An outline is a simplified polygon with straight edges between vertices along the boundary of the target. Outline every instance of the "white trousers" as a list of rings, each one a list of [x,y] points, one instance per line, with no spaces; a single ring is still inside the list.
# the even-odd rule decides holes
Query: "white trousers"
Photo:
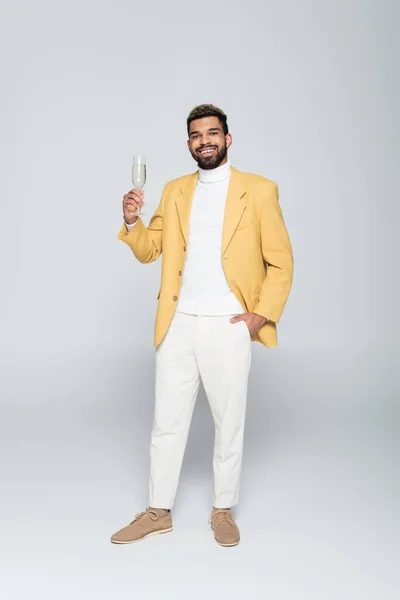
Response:
[[[150,500],[149,505],[155,508],[171,509],[174,502],[191,420],[201,379],[211,408],[215,427],[215,437],[213,461],[214,481],[213,507],[229,508],[238,502],[247,396],[247,387],[251,361],[251,340],[248,328],[244,321],[230,323],[231,315],[221,316],[203,316],[175,312],[169,328],[161,343],[156,349],[155,409],[150,448],[150,479],[149,484]]]

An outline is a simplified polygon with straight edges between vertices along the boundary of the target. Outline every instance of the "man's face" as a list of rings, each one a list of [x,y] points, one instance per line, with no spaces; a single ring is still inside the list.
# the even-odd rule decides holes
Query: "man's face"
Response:
[[[190,124],[188,147],[190,152],[200,168],[205,169],[213,169],[227,162],[227,150],[233,141],[230,134],[224,135],[223,129],[218,117],[212,117],[206,117],[194,120]]]

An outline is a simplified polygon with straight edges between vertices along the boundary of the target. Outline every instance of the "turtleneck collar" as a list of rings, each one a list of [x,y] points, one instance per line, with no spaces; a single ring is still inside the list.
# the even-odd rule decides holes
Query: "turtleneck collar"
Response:
[[[230,162],[228,158],[227,162],[214,169],[206,170],[199,167],[199,181],[203,183],[212,183],[219,182],[230,177]]]

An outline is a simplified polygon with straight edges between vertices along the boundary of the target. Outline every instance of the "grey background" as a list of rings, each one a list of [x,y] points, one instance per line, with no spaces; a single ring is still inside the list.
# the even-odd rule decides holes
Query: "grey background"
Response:
[[[131,591],[141,598],[235,598],[398,599],[399,523],[399,431],[397,233],[399,219],[397,175],[399,162],[398,3],[391,1],[178,2],[2,1],[0,27],[2,80],[1,111],[0,329],[1,571],[0,589],[4,598],[104,598]],[[125,547],[111,545],[108,537],[147,505],[148,447],[153,407],[154,364],[153,329],[161,261],[142,266],[116,237],[121,224],[121,197],[131,187],[130,170],[134,152],[147,155],[146,223],[157,206],[164,182],[197,169],[186,147],[185,118],[194,105],[210,101],[226,110],[233,141],[229,159],[238,169],[261,174],[279,183],[282,208],[295,253],[295,281],[279,330],[279,347],[271,350],[253,343],[241,502],[236,511],[243,541],[236,549],[222,549],[214,543],[207,521],[211,507],[213,426],[203,389],[196,407],[174,513],[174,533]]]

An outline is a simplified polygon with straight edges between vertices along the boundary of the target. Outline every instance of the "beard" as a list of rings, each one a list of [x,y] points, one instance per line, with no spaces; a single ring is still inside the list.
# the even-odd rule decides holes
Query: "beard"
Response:
[[[200,169],[208,170],[216,168],[223,162],[227,155],[228,148],[226,145],[220,148],[216,147],[216,153],[211,157],[204,156],[200,155],[197,151],[195,152],[191,152],[192,156],[198,165]]]

